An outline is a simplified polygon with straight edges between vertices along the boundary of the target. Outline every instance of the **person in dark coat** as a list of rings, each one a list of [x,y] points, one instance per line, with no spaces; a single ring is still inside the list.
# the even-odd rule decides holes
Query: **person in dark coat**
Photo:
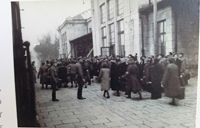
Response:
[[[77,74],[76,79],[78,83],[77,98],[81,100],[83,99],[87,99],[83,97],[82,96],[82,90],[85,80],[83,74],[83,66],[82,68],[83,63],[83,59],[82,58],[78,58],[78,62],[76,64],[76,76]]]
[[[50,74],[51,78],[52,93],[52,101],[58,101],[60,100],[56,99],[56,86],[58,83],[58,78],[56,77],[58,77],[56,68],[57,66],[57,62],[51,62]]]
[[[46,70],[48,69],[44,62],[42,62],[42,66],[41,64],[38,74],[38,79],[40,75],[40,84],[42,84],[42,89],[44,89],[44,85],[46,81],[46,75],[47,77]]]
[[[90,72],[91,74],[91,68],[90,63],[88,59],[86,59],[84,64],[85,70],[85,75],[84,73],[85,78],[88,83],[88,85],[91,85],[91,77]],[[86,87],[87,87],[87,86],[86,85]]]
[[[140,79],[144,78],[143,77],[143,73],[145,64],[145,60],[146,58],[147,57],[144,56],[140,57],[140,59],[141,60],[139,64],[140,75]]]
[[[73,86],[74,81],[75,83],[76,69],[76,64],[74,63],[76,63],[73,59],[71,62],[67,67],[68,74],[67,72],[68,75],[69,73],[71,85],[71,89]],[[77,87],[77,85],[74,86]]]
[[[119,65],[119,69],[118,67],[119,73],[119,83],[121,87],[121,91],[125,91],[125,95],[127,95],[127,80],[126,79],[122,79],[122,77],[126,72],[128,65],[128,63],[127,59],[123,58],[122,57],[121,62]]]
[[[67,77],[67,70],[63,61],[62,64],[60,68],[60,72],[63,86],[65,87],[68,82]]]
[[[163,71],[164,71],[167,65],[167,61],[163,54],[159,54],[157,57],[158,61],[159,59],[159,64],[161,64]]]
[[[149,83],[151,80],[151,74],[150,76],[151,72],[152,60],[153,59],[149,57],[147,58],[146,59],[147,63],[145,64],[143,74],[143,81],[142,79],[143,88],[148,91],[150,91],[150,89],[149,85],[150,87]]]
[[[182,64],[181,65],[181,70],[180,68],[181,72],[180,70],[181,74],[181,77],[180,75],[181,79],[181,86],[186,86],[188,83],[188,79],[190,78],[186,78],[188,77],[186,76],[190,74],[186,72],[186,59],[184,58],[184,54],[183,53],[179,53],[179,61],[180,59]]]
[[[96,62],[96,70],[95,68],[96,72],[96,76],[99,76],[100,68],[101,67],[101,63],[99,59],[97,59]]]
[[[36,77],[37,71],[35,65],[35,61],[33,61],[32,64],[33,77],[33,83],[36,83]]]
[[[127,69],[127,71],[125,75],[122,77],[127,77],[128,94],[128,96],[127,98],[131,98],[131,92],[136,93],[140,94],[139,95],[139,98],[142,99],[142,97],[141,92],[140,92],[142,88],[141,87],[139,80],[137,79],[139,74],[139,70],[133,59],[134,58],[129,58],[129,65]]]
[[[46,85],[46,89],[48,89],[48,85],[51,85],[51,73],[50,75],[51,64],[49,62],[47,66],[46,64],[47,68],[46,75],[47,73],[46,77],[46,81],[45,83]],[[52,87],[51,86],[51,88],[52,88]]]
[[[153,59],[153,65],[151,67],[151,88],[152,86],[151,91],[151,99],[156,99],[161,98],[161,93],[162,89],[161,84],[163,73],[164,72],[162,68],[161,64],[159,64],[159,60],[157,59]]]
[[[172,98],[172,102],[169,103],[172,105],[176,105],[175,98],[179,98],[181,94],[181,88],[179,80],[178,67],[175,63],[174,65],[174,60],[173,58],[169,58],[168,60],[169,64],[167,66],[165,70],[161,84],[164,86],[165,90],[165,95],[168,97]]]
[[[119,89],[119,81],[118,83],[119,76],[118,63],[117,64],[116,60],[111,60],[110,63],[110,70],[111,74],[110,72],[111,81],[110,82],[112,90],[116,90],[116,96],[120,96]],[[108,66],[105,64],[104,64],[104,65]]]

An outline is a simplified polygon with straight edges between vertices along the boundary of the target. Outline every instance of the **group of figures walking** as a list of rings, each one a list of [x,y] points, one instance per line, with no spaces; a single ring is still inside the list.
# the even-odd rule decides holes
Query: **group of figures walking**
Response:
[[[171,53],[164,57],[161,53],[156,57],[153,56],[149,57],[144,56],[140,57],[140,63],[138,60],[137,53],[135,56],[131,55],[126,57],[114,56],[97,56],[90,58],[82,57],[67,59],[69,60],[61,59],[59,60],[42,62],[41,66],[38,73],[38,78],[40,75],[40,84],[42,84],[42,89],[44,89],[44,85],[46,85],[46,90],[50,84],[51,85],[52,91],[52,101],[59,101],[56,98],[56,89],[63,87],[68,87],[69,83],[71,83],[71,89],[75,84],[75,87],[78,87],[77,94],[77,99],[86,99],[82,95],[82,89],[83,87],[87,88],[87,85],[91,85],[91,80],[101,82],[101,90],[104,91],[103,96],[107,98],[110,98],[109,92],[110,88],[117,92],[113,95],[120,96],[120,91],[124,91],[127,98],[131,98],[131,93],[138,93],[141,100],[142,98],[141,90],[145,90],[151,92],[151,99],[156,99],[161,98],[161,94],[164,90],[166,96],[172,98],[172,102],[169,103],[172,105],[176,105],[175,99],[184,99],[184,86],[188,84],[187,82],[190,77],[189,73],[186,73],[186,61],[183,53]],[[32,64],[33,66],[34,82],[36,82],[36,74],[37,72],[33,62]]]

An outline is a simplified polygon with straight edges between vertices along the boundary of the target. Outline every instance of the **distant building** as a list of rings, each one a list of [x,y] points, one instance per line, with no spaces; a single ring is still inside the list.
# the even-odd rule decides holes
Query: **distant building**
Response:
[[[92,48],[92,36],[91,31],[92,33],[91,20],[91,13],[90,9],[88,10],[83,12],[73,17],[67,17],[63,24],[58,27],[59,37],[59,54],[60,58],[65,58],[76,57],[78,56],[82,53],[86,54],[86,52],[90,51]],[[89,50],[85,48],[78,51],[76,51],[78,46],[81,45],[86,45],[85,41],[84,43],[80,42],[76,43],[76,39],[80,37],[85,38],[80,41],[84,41],[88,39],[88,35],[90,35],[91,39],[90,38],[91,42],[90,41],[91,47]],[[74,42],[71,42],[72,41]]]
[[[136,52],[140,56],[144,55],[147,56],[162,54],[166,55],[170,52],[180,52],[184,53],[187,60],[187,64],[197,66],[198,62],[199,22],[198,16],[199,18],[198,10],[199,4],[198,0],[185,1],[181,0],[157,0],[156,7],[157,7],[156,16],[156,21],[154,20],[153,16],[154,12],[153,5],[154,0],[91,0],[92,23],[93,33],[93,37],[94,55],[110,55],[112,54],[117,55],[126,56],[130,54],[134,55]],[[156,37],[154,42],[154,28],[156,25]],[[154,22],[157,23],[154,27]]]

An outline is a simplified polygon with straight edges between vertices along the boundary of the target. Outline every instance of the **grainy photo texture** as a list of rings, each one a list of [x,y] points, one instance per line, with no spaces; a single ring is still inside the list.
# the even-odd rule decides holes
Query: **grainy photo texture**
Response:
[[[18,127],[25,127],[77,128],[79,127],[90,128],[195,128],[196,114],[198,66],[199,28],[199,0],[72,0],[61,0],[59,1],[27,1],[11,2],[12,16],[13,40],[15,83],[16,92]]]

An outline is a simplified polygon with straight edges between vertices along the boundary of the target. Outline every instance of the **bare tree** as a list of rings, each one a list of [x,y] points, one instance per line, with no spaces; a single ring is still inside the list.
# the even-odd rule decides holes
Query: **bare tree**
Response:
[[[35,52],[39,53],[38,54],[37,58],[40,60],[52,60],[58,58],[59,52],[58,53],[59,41],[58,39],[55,35],[55,39],[52,41],[51,37],[49,33],[48,33],[40,39],[38,39],[39,45],[36,45],[34,48]]]

